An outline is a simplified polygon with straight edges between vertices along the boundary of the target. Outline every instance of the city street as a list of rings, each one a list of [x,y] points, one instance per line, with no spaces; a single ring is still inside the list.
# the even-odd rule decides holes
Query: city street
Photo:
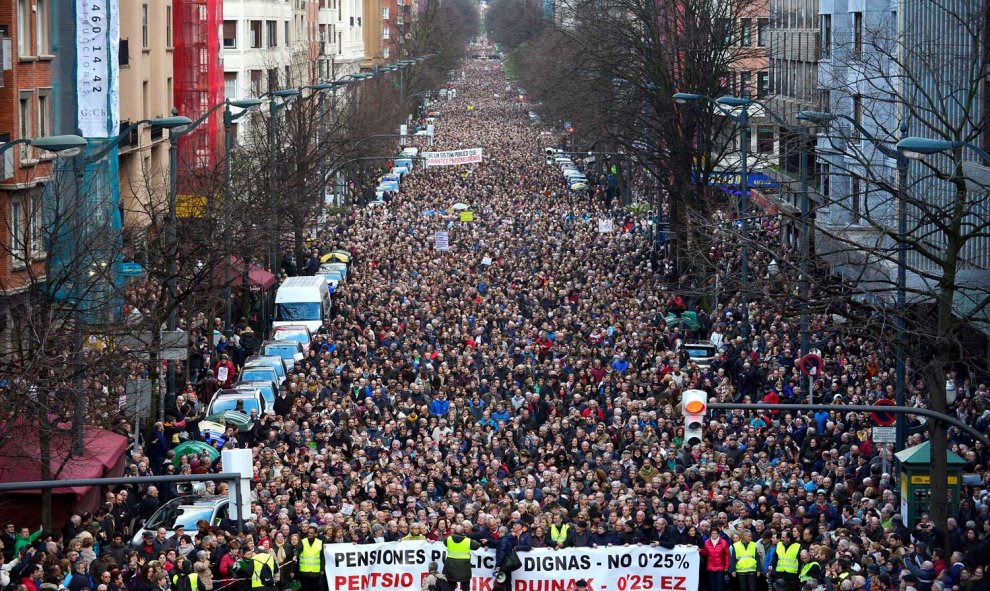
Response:
[[[39,533],[39,523],[13,521],[2,538],[7,579],[20,591],[121,591],[322,590],[418,589],[421,581],[401,574],[417,560],[417,576],[427,577],[425,560],[374,544],[436,542],[443,572],[484,589],[549,591],[558,588],[529,578],[545,572],[565,591],[792,591],[818,589],[849,591],[987,591],[990,520],[987,493],[989,451],[964,432],[950,432],[955,497],[948,523],[931,523],[925,499],[908,501],[885,443],[873,440],[874,418],[841,407],[894,398],[894,357],[889,347],[840,329],[833,312],[811,314],[810,338],[821,358],[813,373],[801,375],[798,316],[787,297],[797,290],[794,252],[781,242],[782,215],[753,216],[748,266],[754,285],[747,301],[721,283],[739,274],[741,245],[727,202],[714,211],[709,227],[714,278],[690,284],[650,223],[652,217],[611,194],[606,167],[585,166],[587,187],[577,187],[547,155],[568,133],[558,125],[536,124],[488,46],[474,46],[446,86],[456,96],[432,101],[434,144],[415,143],[424,152],[482,149],[481,163],[426,166],[422,153],[383,200],[335,210],[310,247],[304,274],[277,278],[275,340],[258,317],[236,321],[230,339],[220,337],[221,321],[207,324],[207,310],[188,310],[192,362],[179,365],[179,396],[123,463],[126,476],[224,473],[219,450],[250,449],[253,477],[241,532],[220,482],[189,490],[171,482],[103,490],[92,508]],[[986,382],[959,377],[954,415],[986,434],[990,407]],[[753,403],[746,411],[702,412],[697,445],[686,439],[682,395],[700,389],[704,401]],[[836,405],[833,412],[783,412],[774,403],[806,401],[810,378],[816,402]],[[636,203],[665,202],[637,171],[628,190]],[[910,415],[902,448],[927,442],[932,426]],[[508,589],[498,575],[515,549],[525,563]],[[140,311],[150,296],[145,283],[132,283],[126,304]],[[908,404],[924,404],[922,387],[911,385]],[[280,567],[272,580],[261,574],[268,558]],[[255,260],[265,260],[269,241],[259,240]],[[215,345],[205,327],[218,328]],[[634,578],[608,579],[620,570]],[[255,572],[237,569],[243,558]]]

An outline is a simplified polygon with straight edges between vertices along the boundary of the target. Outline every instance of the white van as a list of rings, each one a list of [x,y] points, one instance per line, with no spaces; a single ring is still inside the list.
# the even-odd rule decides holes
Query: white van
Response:
[[[290,277],[278,288],[275,299],[276,309],[273,328],[286,325],[306,325],[313,334],[322,328],[324,320],[330,318],[332,306],[332,302],[325,278],[321,276],[307,276],[303,277]]]

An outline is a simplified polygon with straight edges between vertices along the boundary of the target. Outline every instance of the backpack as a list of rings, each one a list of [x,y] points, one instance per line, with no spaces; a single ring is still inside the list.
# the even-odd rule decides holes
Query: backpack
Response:
[[[267,564],[262,564],[260,573],[258,573],[258,577],[263,587],[274,587],[276,583],[274,578],[274,574],[271,567]],[[256,564],[253,561],[252,564]]]

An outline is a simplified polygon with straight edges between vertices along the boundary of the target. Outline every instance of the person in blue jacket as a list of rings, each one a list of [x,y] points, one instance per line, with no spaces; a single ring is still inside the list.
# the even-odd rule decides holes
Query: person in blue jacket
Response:
[[[438,396],[433,399],[430,405],[430,412],[431,416],[445,416],[449,410],[450,403],[445,392],[441,391]]]

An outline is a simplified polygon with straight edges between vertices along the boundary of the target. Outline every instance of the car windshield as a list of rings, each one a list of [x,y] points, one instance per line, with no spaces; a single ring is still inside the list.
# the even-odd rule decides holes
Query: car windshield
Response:
[[[257,400],[253,398],[219,398],[213,404],[212,411],[214,414],[232,410],[242,411],[246,414],[250,414],[251,410],[261,412],[260,406]]]
[[[685,348],[691,358],[696,358],[711,357],[715,355],[715,351],[714,348],[700,347],[693,347],[689,346]]]
[[[272,381],[273,375],[275,371],[267,367],[265,368],[253,368],[245,369],[241,376],[241,380],[246,381]]]
[[[320,304],[317,302],[295,302],[291,303],[277,303],[276,320],[281,321],[293,321],[320,320]]]
[[[287,345],[269,345],[265,347],[264,353],[268,355],[277,355],[287,359],[292,359],[298,351],[296,347]]]
[[[281,340],[289,340],[301,343],[307,343],[311,340],[308,334],[305,330],[294,329],[288,330],[276,330],[273,336],[274,339]]]

